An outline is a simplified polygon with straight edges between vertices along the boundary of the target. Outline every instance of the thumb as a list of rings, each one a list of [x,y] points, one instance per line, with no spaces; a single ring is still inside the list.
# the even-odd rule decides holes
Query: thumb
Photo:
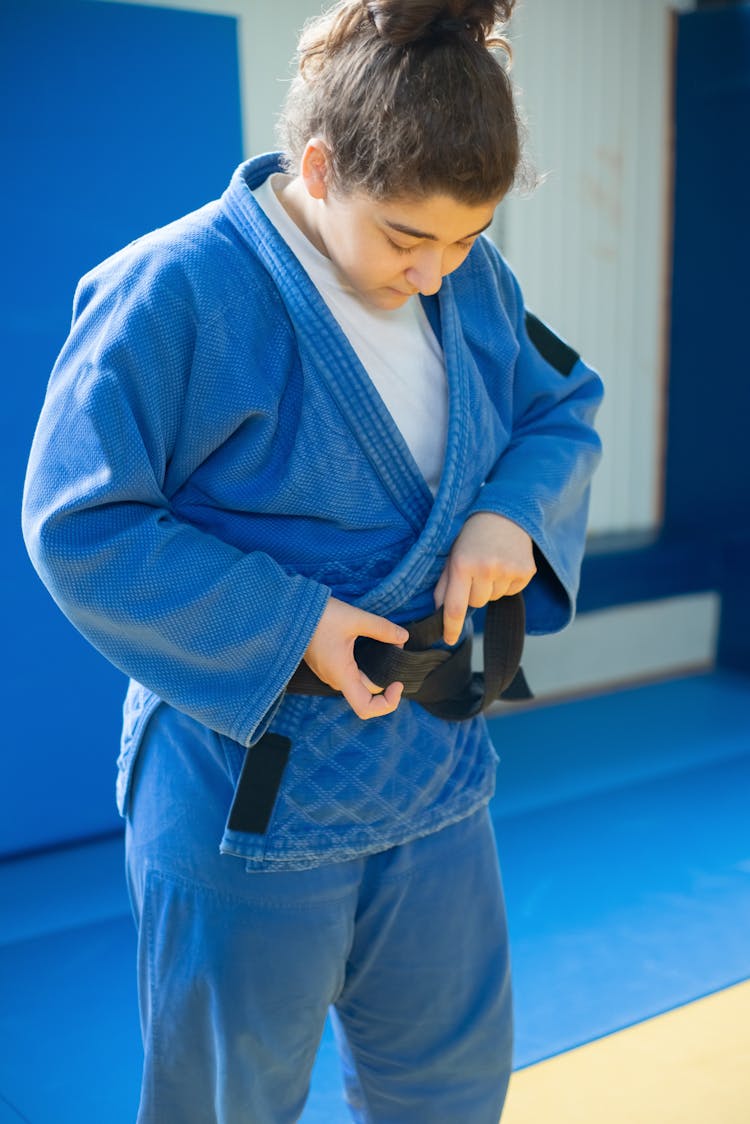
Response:
[[[386,643],[401,646],[406,643],[409,637],[408,631],[400,626],[382,617],[358,609],[358,618],[356,622],[356,635],[365,636]]]

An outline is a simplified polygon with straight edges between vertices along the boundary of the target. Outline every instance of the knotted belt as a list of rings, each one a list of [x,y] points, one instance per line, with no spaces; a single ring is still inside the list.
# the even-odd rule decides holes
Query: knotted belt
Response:
[[[392,682],[403,682],[403,697],[417,702],[432,714],[451,721],[467,720],[477,715],[500,697],[516,700],[532,697],[520,664],[525,633],[525,607],[521,593],[488,603],[484,631],[484,672],[473,672],[471,665],[472,638],[468,637],[455,648],[437,647],[443,636],[443,608],[425,618],[405,624],[410,636],[403,648],[364,637],[356,639],[354,651],[357,664],[373,683],[384,688]],[[228,822],[230,831],[258,834],[266,833],[291,746],[291,739],[268,731],[247,753],[237,786]],[[285,690],[291,694],[342,697],[341,693],[320,680],[303,661],[295,671]]]
[[[521,593],[490,602],[487,607],[484,634],[484,672],[471,672],[472,637],[467,637],[459,646],[450,649],[438,647],[443,635],[443,608],[428,617],[402,625],[410,634],[403,648],[365,637],[356,639],[354,650],[357,665],[374,684],[384,688],[394,682],[403,682],[403,697],[417,702],[435,716],[455,721],[473,718],[501,696],[511,699],[531,698],[531,694],[520,666],[525,633],[525,607]],[[339,692],[325,683],[303,662],[299,665],[286,688],[291,694],[339,696]]]

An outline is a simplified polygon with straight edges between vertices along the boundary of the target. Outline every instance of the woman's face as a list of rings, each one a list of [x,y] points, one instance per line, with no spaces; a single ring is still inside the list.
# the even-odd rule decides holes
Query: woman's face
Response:
[[[440,288],[443,278],[461,265],[479,234],[490,225],[499,199],[478,205],[468,205],[446,195],[436,194],[426,198],[377,201],[364,194],[339,196],[327,191],[324,198],[317,200],[316,229],[321,248],[337,268],[342,280],[372,306],[385,310],[399,308],[414,294],[434,295]]]

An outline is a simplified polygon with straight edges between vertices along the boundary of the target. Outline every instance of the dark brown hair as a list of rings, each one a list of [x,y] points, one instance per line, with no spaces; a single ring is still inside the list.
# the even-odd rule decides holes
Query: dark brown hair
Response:
[[[448,194],[471,206],[502,196],[515,182],[521,161],[520,124],[505,63],[510,57],[510,46],[496,32],[510,17],[515,0],[488,2],[477,0],[340,0],[334,7],[305,26],[298,47],[299,68],[289,92],[279,124],[288,170],[296,172],[306,144],[314,135],[323,138],[331,152],[332,186],[342,192],[363,191],[378,199]]]

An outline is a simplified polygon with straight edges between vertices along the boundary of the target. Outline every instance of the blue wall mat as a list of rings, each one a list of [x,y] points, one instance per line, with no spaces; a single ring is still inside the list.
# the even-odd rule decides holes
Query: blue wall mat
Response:
[[[742,512],[746,522],[750,507],[747,432],[750,409],[747,334],[747,276],[750,247],[748,204],[750,93],[750,3],[730,7],[685,13],[678,20],[676,95],[675,234],[667,470],[666,523],[671,527],[693,527],[698,519],[703,529],[735,528]]]
[[[666,525],[671,531],[700,526],[705,551],[720,555],[725,571],[719,657],[721,665],[750,671],[750,594],[746,581],[750,534],[750,473],[747,432],[750,415],[750,381],[748,377],[747,308],[750,231],[747,206],[750,163],[747,126],[750,119],[750,3],[688,13],[679,17],[677,49],[674,273],[669,404],[670,426],[667,459]]]
[[[19,509],[25,463],[49,373],[66,335],[75,283],[85,271],[139,234],[178,217],[220,194],[242,155],[236,20],[225,17],[129,5],[67,0],[4,0],[0,5],[0,65],[3,105],[0,115],[0,150],[4,154],[0,193],[4,220],[0,339],[6,397],[0,445],[4,643],[4,749],[0,771],[0,856],[112,830],[119,825],[113,806],[114,763],[125,679],[92,650],[60,615],[30,568],[20,535]]]

